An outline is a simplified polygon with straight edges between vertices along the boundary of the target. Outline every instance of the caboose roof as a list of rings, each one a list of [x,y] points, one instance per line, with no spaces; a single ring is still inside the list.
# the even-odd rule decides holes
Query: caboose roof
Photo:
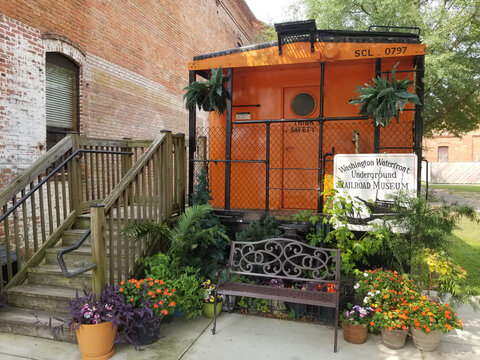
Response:
[[[280,54],[279,41],[275,41],[241,47],[195,56],[188,66],[190,70],[204,70],[221,66],[225,68],[234,67],[247,67],[291,64],[324,61],[353,60],[365,59],[369,57],[374,58],[413,56],[425,54],[425,44],[421,44],[418,33],[367,31],[325,30],[314,30],[314,39],[307,34],[284,35],[281,39],[282,54]]]

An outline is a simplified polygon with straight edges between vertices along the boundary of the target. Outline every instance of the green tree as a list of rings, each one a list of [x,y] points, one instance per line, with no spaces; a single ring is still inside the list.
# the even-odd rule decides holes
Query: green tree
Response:
[[[370,25],[415,26],[422,28],[421,40],[427,45],[425,72],[425,133],[448,131],[457,135],[476,129],[480,123],[480,59],[480,0],[299,0],[291,8],[290,15],[291,19],[308,18],[315,18],[319,29],[340,29],[367,30]]]

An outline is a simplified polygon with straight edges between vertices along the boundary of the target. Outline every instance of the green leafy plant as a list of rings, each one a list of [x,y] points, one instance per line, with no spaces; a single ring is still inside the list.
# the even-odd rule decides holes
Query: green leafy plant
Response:
[[[418,96],[408,91],[409,87],[413,85],[412,81],[406,79],[396,80],[396,69],[398,62],[393,68],[390,82],[385,76],[372,78],[373,85],[365,83],[365,87],[361,86],[355,91],[359,93],[358,97],[350,101],[351,104],[361,105],[359,115],[373,117],[376,125],[387,126],[393,117],[399,122],[399,115],[403,110],[406,104],[410,102],[416,105],[421,105]]]
[[[203,81],[196,81],[187,86],[182,90],[186,91],[183,98],[186,102],[186,109],[192,109],[197,105],[199,109],[202,109],[206,111],[210,111],[214,110],[221,114],[223,114],[226,109],[227,92],[223,84],[225,80],[223,77],[222,67],[215,69],[211,69],[211,74],[210,79]]]
[[[341,255],[341,269],[345,275],[351,274],[362,265],[369,265],[367,257],[374,255],[379,251],[383,243],[385,236],[384,230],[375,227],[371,230],[358,234],[349,229],[348,217],[353,217],[358,214],[361,204],[347,196],[340,196],[337,190],[330,190],[325,202],[323,211],[326,216],[323,217],[323,222],[332,226],[333,230],[328,233],[323,240],[324,244],[335,247],[342,250]]]
[[[155,239],[163,244],[167,249],[166,253],[177,258],[180,266],[185,266],[189,265],[200,268],[202,276],[206,276],[217,269],[222,258],[224,249],[230,241],[223,226],[219,222],[211,220],[211,209],[210,205],[194,205],[187,208],[172,228],[152,222],[133,224],[124,229],[124,233],[132,237],[137,240],[146,237],[151,236]],[[222,254],[213,253],[219,258],[214,260],[210,255],[212,247],[221,248]]]
[[[258,311],[263,314],[270,313],[270,301],[266,299],[255,299],[254,302]]]
[[[466,303],[478,308],[478,304],[474,297],[479,294],[478,289],[468,285],[467,278],[467,271],[457,264],[442,250],[438,251],[432,249],[426,248],[415,258],[414,263],[418,265],[419,271],[419,281],[423,288],[427,290],[427,295],[429,295],[431,290],[437,290],[440,297],[445,298],[446,295],[450,294],[450,303],[454,306],[460,303]]]
[[[258,220],[249,224],[247,230],[240,232],[236,234],[236,241],[257,241],[269,238],[273,238],[279,236],[282,232],[277,221],[275,217],[271,215],[267,215],[263,221]]]
[[[477,220],[478,216],[474,208],[465,205],[449,204],[443,203],[439,205],[432,206],[428,201],[420,197],[413,197],[401,192],[390,197],[393,203],[391,208],[392,214],[388,217],[388,221],[376,229],[382,233],[385,240],[383,249],[384,257],[392,259],[391,265],[403,272],[409,272],[412,264],[412,260],[425,248],[440,249],[447,245],[447,236],[451,234],[456,223],[464,216],[472,220]],[[393,231],[394,228],[401,229],[401,231]]]
[[[167,287],[171,288],[176,290],[176,304],[181,312],[184,314],[187,319],[200,315],[202,311],[204,292],[200,285],[202,278],[199,274],[199,270],[189,266],[181,267],[177,257],[159,253],[155,255],[144,259],[145,270],[147,278],[152,278],[163,279]]]

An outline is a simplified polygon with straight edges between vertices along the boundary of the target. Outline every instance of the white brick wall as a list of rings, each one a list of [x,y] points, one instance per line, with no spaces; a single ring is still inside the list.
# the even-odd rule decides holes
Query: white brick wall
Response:
[[[25,169],[44,152],[46,138],[45,97],[45,70],[44,50],[39,31],[26,25],[0,14],[0,153],[0,189],[4,186],[8,181],[20,171]]]

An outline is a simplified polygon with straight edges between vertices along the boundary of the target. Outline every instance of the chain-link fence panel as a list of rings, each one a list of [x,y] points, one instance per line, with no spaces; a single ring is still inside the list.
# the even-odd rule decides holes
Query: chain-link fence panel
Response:
[[[212,198],[212,205],[217,208],[243,209],[292,212],[305,209],[321,211],[323,207],[322,191],[330,189],[333,185],[333,159],[336,154],[352,154],[373,153],[375,149],[375,129],[371,120],[359,119],[348,120],[260,121],[256,123],[233,123],[231,138],[231,151],[228,155],[226,132],[226,128],[197,128],[195,167],[196,173],[202,168],[208,170],[209,182]],[[400,123],[392,121],[388,127],[379,131],[380,136],[378,142],[380,152],[413,152],[414,146],[413,111],[405,111],[400,118]]]

